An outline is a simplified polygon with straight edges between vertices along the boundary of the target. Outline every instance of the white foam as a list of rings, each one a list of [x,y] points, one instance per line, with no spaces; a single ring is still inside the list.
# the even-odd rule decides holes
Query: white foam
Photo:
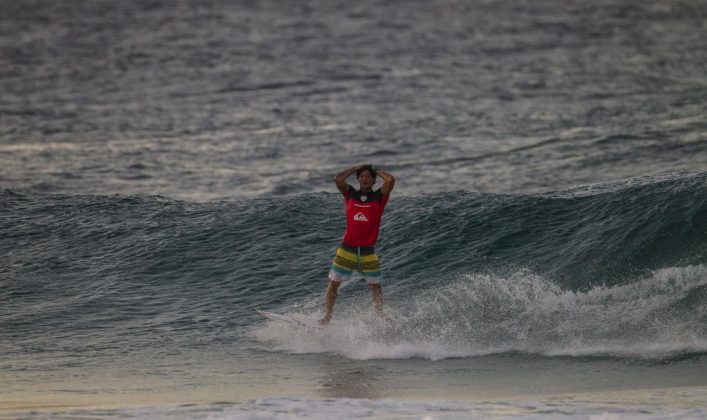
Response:
[[[546,355],[635,357],[646,359],[661,359],[689,353],[707,352],[707,332],[704,327],[707,314],[707,304],[686,302],[686,298],[699,288],[707,286],[707,268],[700,265],[658,270],[631,284],[611,287],[597,287],[585,292],[563,290],[555,284],[531,273],[520,271],[505,277],[483,274],[469,274],[442,288],[430,290],[399,300],[389,298],[386,310],[391,321],[382,325],[370,316],[370,303],[353,301],[338,303],[336,316],[328,328],[321,331],[307,331],[277,322],[269,322],[254,329],[251,337],[267,345],[270,350],[298,353],[334,353],[354,359],[388,359],[423,358],[433,360],[484,355],[515,351]],[[316,312],[301,316],[318,317]]]

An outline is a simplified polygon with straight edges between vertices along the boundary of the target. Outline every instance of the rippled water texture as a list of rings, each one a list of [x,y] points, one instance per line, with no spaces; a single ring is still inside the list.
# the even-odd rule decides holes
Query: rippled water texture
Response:
[[[156,194],[195,201],[331,190],[331,175],[355,162],[374,161],[399,177],[396,195],[457,190],[522,193],[564,189],[573,185],[674,171],[704,171],[707,158],[705,19],[707,12],[703,1],[522,1],[518,2],[462,1],[312,1],[300,2],[252,1],[225,2],[213,1],[1,1],[0,21],[0,186],[39,192]]]
[[[333,410],[353,417],[553,417],[702,418],[707,397],[707,64],[707,6],[704,1],[574,0],[488,1],[484,0],[238,1],[194,0],[0,0],[0,384],[0,412],[29,412],[71,406],[95,408],[64,413],[66,417],[215,418],[276,417],[283,413],[324,419]],[[308,332],[258,316],[256,307],[314,322],[321,314],[328,269],[344,229],[344,206],[331,178],[343,169],[371,161],[397,176],[376,248],[382,263],[386,321],[372,318],[369,290],[357,279],[341,287],[330,328]]]

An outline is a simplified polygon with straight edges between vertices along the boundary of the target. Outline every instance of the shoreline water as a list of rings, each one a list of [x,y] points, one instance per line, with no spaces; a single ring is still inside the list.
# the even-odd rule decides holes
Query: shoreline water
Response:
[[[216,395],[206,392],[196,392],[190,395],[153,395],[149,398],[135,395],[107,396],[75,396],[68,400],[65,395],[44,395],[39,402],[36,394],[0,396],[0,418],[63,418],[68,415],[76,416],[107,417],[159,417],[180,414],[195,418],[220,416],[214,414],[221,413],[227,418],[250,413],[257,406],[270,406],[280,404],[295,404],[301,407],[311,407],[311,414],[317,414],[322,404],[354,404],[380,409],[380,405],[409,406],[419,405],[431,407],[436,410],[465,411],[466,413],[492,417],[497,416],[523,417],[537,415],[547,411],[549,407],[558,412],[574,410],[574,415],[590,411],[614,411],[618,418],[623,414],[631,415],[640,414],[646,415],[693,410],[707,416],[707,386],[692,387],[636,388],[606,391],[570,392],[551,394],[535,393],[479,398],[473,398],[456,395],[444,399],[433,396],[424,397],[420,395],[406,398],[325,398],[312,396],[308,397],[296,393],[251,395],[243,395],[242,400],[222,399],[223,395]],[[385,406],[377,415],[394,414],[394,412],[385,413]]]
[[[704,357],[671,362],[520,355],[501,355],[433,361],[418,359],[383,360],[355,360],[329,355],[271,353],[265,356],[234,360],[229,368],[228,359],[184,361],[182,365],[169,361],[173,373],[157,375],[140,374],[141,367],[126,367],[122,372],[133,371],[132,375],[120,374],[117,366],[112,370],[66,370],[53,376],[45,373],[44,380],[29,375],[0,378],[3,383],[13,384],[13,389],[0,393],[0,414],[6,416],[42,412],[51,418],[56,413],[75,411],[90,413],[103,410],[113,413],[136,409],[155,413],[188,407],[209,411],[215,406],[232,411],[244,405],[274,399],[281,405],[291,400],[303,407],[318,407],[322,401],[360,401],[355,404],[375,404],[380,401],[415,402],[437,402],[467,405],[469,410],[490,410],[493,405],[508,406],[514,410],[526,403],[583,407],[651,407],[663,410],[707,409],[707,364]],[[34,384],[23,389],[22,382]]]

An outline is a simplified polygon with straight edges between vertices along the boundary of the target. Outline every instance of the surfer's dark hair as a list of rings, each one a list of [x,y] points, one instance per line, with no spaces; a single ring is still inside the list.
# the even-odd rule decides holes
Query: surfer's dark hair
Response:
[[[362,166],[356,170],[356,177],[358,178],[361,174],[364,171],[368,171],[375,181],[377,174],[375,169],[373,165],[372,164],[368,164]]]

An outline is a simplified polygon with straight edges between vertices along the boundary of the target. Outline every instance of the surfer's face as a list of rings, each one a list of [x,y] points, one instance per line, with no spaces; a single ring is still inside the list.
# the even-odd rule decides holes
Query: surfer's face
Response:
[[[369,171],[365,170],[359,174],[358,179],[360,185],[360,189],[364,191],[371,190],[375,182],[375,180]]]

